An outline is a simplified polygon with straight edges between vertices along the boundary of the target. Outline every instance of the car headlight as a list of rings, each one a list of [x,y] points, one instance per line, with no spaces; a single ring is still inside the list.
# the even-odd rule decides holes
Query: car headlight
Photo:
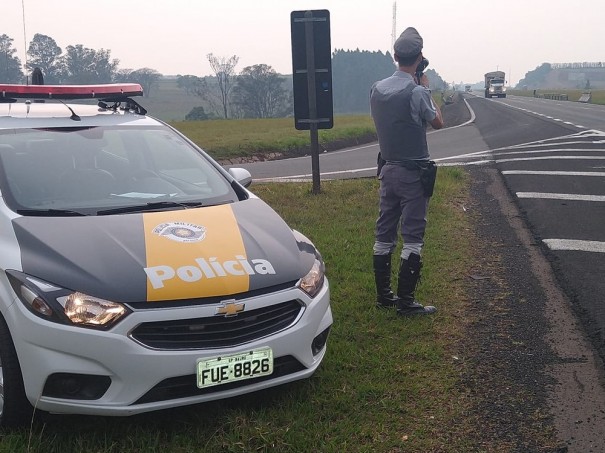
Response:
[[[75,324],[81,325],[104,326],[112,323],[124,315],[126,311],[125,307],[121,304],[90,296],[79,292],[75,292],[67,296],[61,297],[57,299],[62,306],[65,314],[70,321]]]
[[[131,312],[122,304],[87,295],[80,292],[76,292],[61,288],[26,275],[20,272],[10,270],[6,272],[12,287],[19,299],[31,312],[44,319],[69,325],[107,329]]]
[[[323,286],[325,274],[325,267],[323,261],[319,258],[316,257],[313,265],[309,272],[299,281],[298,286],[306,293],[312,298],[316,296]]]

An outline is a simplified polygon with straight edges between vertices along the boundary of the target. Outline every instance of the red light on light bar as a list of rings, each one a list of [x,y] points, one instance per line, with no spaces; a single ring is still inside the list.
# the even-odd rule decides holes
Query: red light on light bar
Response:
[[[140,84],[115,84],[93,85],[28,85],[0,84],[0,98],[17,98],[40,99],[80,99],[105,98],[139,96],[143,96],[143,90]]]

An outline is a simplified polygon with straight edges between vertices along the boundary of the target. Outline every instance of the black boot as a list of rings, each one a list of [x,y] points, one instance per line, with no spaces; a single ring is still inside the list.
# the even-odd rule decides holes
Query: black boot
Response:
[[[377,294],[376,306],[380,308],[388,308],[397,306],[398,299],[391,290],[391,255],[373,255],[373,263]]]
[[[418,283],[420,279],[420,272],[422,265],[419,255],[413,253],[406,259],[401,259],[399,273],[399,278],[397,295],[399,298],[397,305],[397,314],[402,316],[431,314],[435,312],[436,308],[432,306],[423,306],[415,300],[414,294]]]

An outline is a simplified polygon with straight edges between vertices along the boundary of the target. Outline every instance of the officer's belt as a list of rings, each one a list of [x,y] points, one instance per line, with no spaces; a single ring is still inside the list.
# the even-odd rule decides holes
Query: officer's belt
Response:
[[[429,161],[416,161],[412,160],[400,161],[394,161],[388,160],[384,163],[387,165],[394,165],[398,166],[403,167],[410,170],[418,170],[427,165]]]

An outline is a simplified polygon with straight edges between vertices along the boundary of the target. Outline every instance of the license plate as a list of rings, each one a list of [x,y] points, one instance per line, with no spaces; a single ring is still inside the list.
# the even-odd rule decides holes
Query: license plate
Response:
[[[273,370],[273,356],[271,348],[267,347],[246,352],[216,357],[208,359],[200,359],[197,363],[197,384],[198,388],[204,388],[272,374]]]

